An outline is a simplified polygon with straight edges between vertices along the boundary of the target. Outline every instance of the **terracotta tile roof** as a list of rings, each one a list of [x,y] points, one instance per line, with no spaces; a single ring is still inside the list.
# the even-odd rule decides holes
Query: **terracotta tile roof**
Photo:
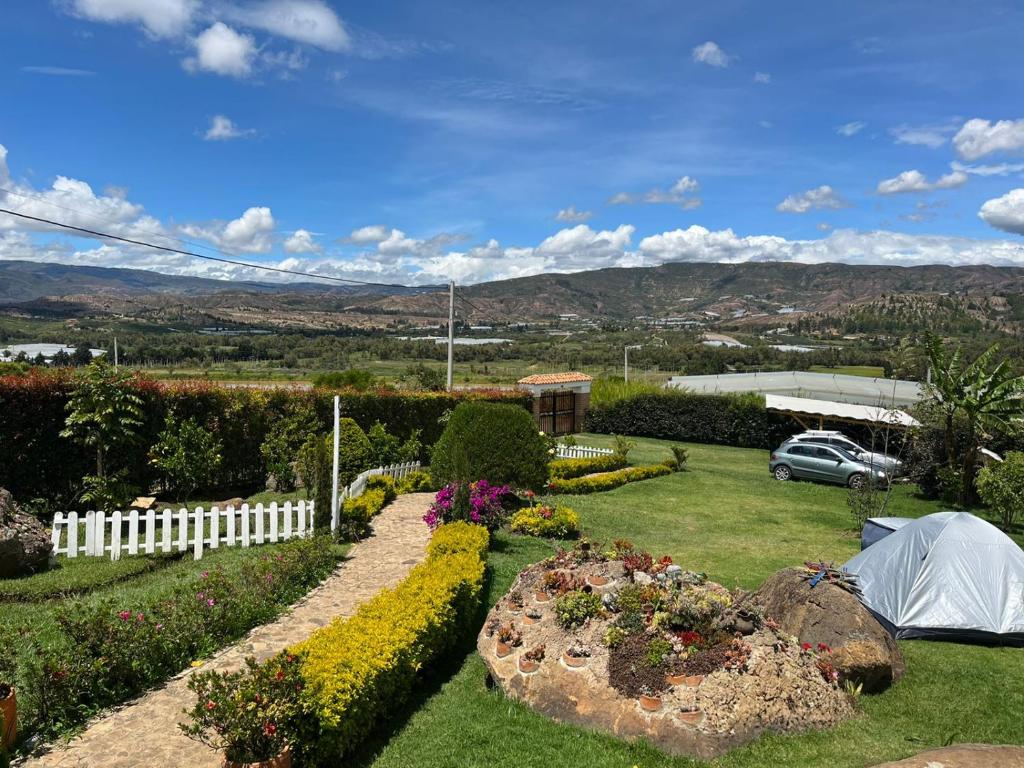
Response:
[[[559,384],[590,382],[593,377],[579,372],[566,372],[562,373],[536,374],[525,377],[517,382],[522,385],[536,385]]]

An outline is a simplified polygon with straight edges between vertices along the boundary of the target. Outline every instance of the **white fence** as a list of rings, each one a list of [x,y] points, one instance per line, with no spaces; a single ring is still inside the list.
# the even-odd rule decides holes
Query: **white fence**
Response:
[[[50,532],[54,553],[73,558],[79,556],[107,556],[116,561],[124,554],[132,555],[191,551],[197,560],[202,558],[204,550],[228,546],[247,547],[307,536],[312,533],[315,508],[313,500],[296,502],[243,504],[236,509],[233,505],[215,506],[206,511],[203,507],[121,512],[89,511],[83,514],[57,512]],[[340,499],[356,498],[365,491],[367,480],[374,475],[388,475],[400,480],[420,467],[419,461],[373,469],[362,473],[340,495]],[[332,530],[338,522],[332,519]]]
[[[375,476],[386,475],[393,477],[396,481],[400,481],[411,473],[420,469],[421,465],[419,461],[395,464],[367,470],[359,474],[351,484],[339,493],[338,508],[332,515],[331,526],[332,531],[337,529],[340,510],[343,503],[346,499],[354,499],[362,495],[370,478]]]
[[[609,455],[614,453],[613,449],[582,446],[576,445],[572,446],[561,444],[557,444],[556,451],[557,458],[563,459],[578,458],[590,458]]]

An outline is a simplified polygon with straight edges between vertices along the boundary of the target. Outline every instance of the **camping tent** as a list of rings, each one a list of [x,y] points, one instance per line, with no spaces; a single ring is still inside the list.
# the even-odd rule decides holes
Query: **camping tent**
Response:
[[[861,545],[862,550],[881,540],[895,531],[914,521],[914,518],[894,517],[877,517],[867,519],[862,530]]]
[[[843,570],[857,577],[862,601],[896,638],[924,637],[995,642],[1024,645],[1024,552],[1010,538],[990,524],[970,514],[962,512],[940,512],[917,519],[870,546],[845,564]]]

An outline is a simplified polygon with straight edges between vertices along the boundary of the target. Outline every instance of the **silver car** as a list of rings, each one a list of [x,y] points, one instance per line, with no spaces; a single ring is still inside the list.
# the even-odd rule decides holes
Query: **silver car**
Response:
[[[889,481],[885,470],[860,460],[842,448],[790,440],[771,453],[768,469],[777,480],[784,481],[796,478],[845,485],[851,488],[862,488],[868,481],[882,486]]]
[[[790,441],[828,445],[841,448],[858,460],[872,465],[878,469],[884,469],[892,479],[902,475],[904,467],[903,462],[894,457],[881,452],[874,452],[859,445],[841,432],[824,430],[808,430],[790,438]]]

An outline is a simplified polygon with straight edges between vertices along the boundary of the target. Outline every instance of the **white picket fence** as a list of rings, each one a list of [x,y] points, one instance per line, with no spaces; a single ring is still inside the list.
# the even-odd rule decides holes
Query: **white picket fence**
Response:
[[[573,445],[558,444],[556,448],[556,456],[560,459],[589,458],[610,455],[614,453],[613,449]]]
[[[307,536],[312,533],[315,508],[313,500],[290,502],[234,506],[186,509],[138,510],[106,512],[99,511],[56,513],[50,534],[54,553],[72,558],[80,556],[107,556],[117,561],[124,554],[132,555],[191,551],[195,560],[202,559],[204,550],[227,546],[247,547]],[[376,468],[362,473],[339,494],[340,500],[358,497],[365,491],[367,480],[374,475],[389,475],[399,480],[420,467],[419,461]],[[332,530],[338,522],[332,519]]]

